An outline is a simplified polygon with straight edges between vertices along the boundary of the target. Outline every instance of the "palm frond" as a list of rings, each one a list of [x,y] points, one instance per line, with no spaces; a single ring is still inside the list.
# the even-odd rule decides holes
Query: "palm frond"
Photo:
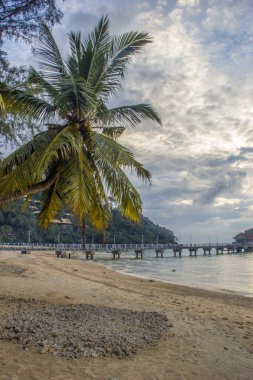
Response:
[[[119,203],[123,216],[139,224],[142,213],[142,201],[140,195],[130,181],[125,173],[119,168],[117,171],[116,177],[114,177],[115,182],[113,188],[117,189],[121,188],[123,190],[121,194],[117,190],[109,189],[114,199]]]
[[[98,50],[102,48],[107,50],[107,45],[109,37],[109,19],[107,15],[103,16],[102,16],[97,25],[91,33],[88,38],[92,43],[93,47]]]
[[[134,159],[134,155],[129,150],[107,136],[94,132],[93,132],[92,136],[92,140],[94,145],[94,149],[93,153],[96,160],[97,164],[103,166],[107,162],[114,168],[119,167],[129,169],[135,172],[139,178],[145,182],[150,183],[151,179],[151,175],[149,171],[143,167],[144,166]]]
[[[46,229],[55,217],[57,213],[64,205],[60,196],[57,189],[58,183],[58,179],[50,188],[44,191],[43,192],[41,198],[41,210],[39,214],[39,218],[41,227]]]
[[[101,61],[104,61],[104,56],[107,54],[109,45],[109,20],[107,16],[103,16],[99,21],[97,25],[91,33],[87,37],[83,42],[82,42],[80,33],[76,33],[72,32],[69,34],[69,38],[71,50],[71,54],[67,60],[67,64],[69,72],[73,75],[79,75],[87,82],[87,86],[92,88],[98,74],[99,70],[99,65],[101,65]]]
[[[11,172],[5,175],[0,177],[0,199],[4,199],[11,193],[20,192],[20,194],[26,193],[28,189],[34,182],[34,162],[35,158],[33,153],[28,160],[27,158],[23,163],[18,166]]]
[[[2,83],[0,85],[0,89],[2,97],[6,105],[6,111],[15,115],[18,115],[22,117],[34,119],[38,122],[42,122],[50,118],[50,117],[54,117],[56,110],[55,106],[51,104],[44,99],[33,96],[30,92],[13,89]]]
[[[71,53],[67,60],[67,64],[69,71],[73,74],[80,75],[82,58],[83,58],[84,54],[84,47],[82,43],[81,36],[81,32],[73,32],[73,31],[69,33],[69,41],[70,45]]]
[[[57,131],[45,131],[47,132],[42,132],[37,135],[33,137],[33,139],[22,145],[3,160],[0,164],[1,171],[3,175],[10,173],[16,168],[20,165],[22,165],[25,161],[29,161],[32,155],[36,155],[36,159],[43,153],[45,149],[54,137]]]
[[[70,75],[70,76],[62,78],[60,85],[61,89],[60,95],[58,99],[59,108],[62,110],[60,114],[68,113],[72,113],[72,118],[77,121],[88,115],[90,111],[95,111],[97,108],[97,100],[92,90],[88,85],[84,78],[77,75]]]
[[[117,91],[121,86],[121,79],[124,75],[125,70],[128,63],[130,63],[130,58],[135,54],[139,53],[146,44],[152,42],[151,36],[147,33],[130,31],[130,32],[119,35],[111,38],[109,55],[107,57],[107,61],[100,73],[98,77],[94,88],[106,98]]]
[[[102,202],[98,197],[96,201],[93,206],[92,210],[87,215],[90,221],[95,228],[99,231],[104,231],[108,225],[108,223],[111,219],[112,217],[110,207]]]
[[[129,59],[132,55],[140,52],[145,45],[152,42],[152,38],[149,33],[142,32],[136,31],[129,31],[131,32],[126,32],[119,35],[113,37],[111,43],[111,47],[110,56],[111,62],[116,62],[120,60],[122,64],[124,60],[125,61],[129,61]]]
[[[133,105],[117,107],[112,109],[109,109],[103,121],[105,123],[122,123],[120,124],[135,126],[145,120],[149,119],[155,121],[162,126],[162,123],[157,112],[153,108],[150,104],[138,104],[137,105]]]
[[[106,127],[102,129],[102,133],[106,136],[110,137],[111,139],[116,140],[122,135],[125,130],[125,128],[123,127]]]
[[[8,193],[16,193],[14,192],[26,193],[30,187],[44,178],[48,170],[40,171],[37,170],[39,159],[55,133],[54,131],[49,133],[43,132],[36,136],[30,141],[19,148],[0,162],[0,197],[1,199],[5,198]]]
[[[55,162],[58,162],[70,160],[74,154],[80,150],[82,146],[82,140],[80,132],[74,125],[69,125],[64,127],[57,131],[52,131],[51,136],[51,140],[47,144],[44,149],[40,154],[36,161],[35,170],[36,173],[44,173],[48,168],[51,165]]]
[[[119,205],[121,209],[123,215],[132,220],[136,222],[140,221],[142,210],[142,204],[141,199],[139,194],[130,181],[126,175],[120,167],[116,167],[112,165],[106,160],[102,160],[97,162],[98,167],[102,177],[105,184],[106,189],[109,194]]]
[[[79,151],[72,155],[71,159],[66,163],[64,167],[64,171],[61,172],[59,180],[59,192],[62,198],[64,199],[78,219],[80,223],[86,214],[87,215],[92,208],[93,198],[96,194],[94,183],[91,179],[93,175],[93,171],[89,164],[89,161],[86,156],[84,151],[81,148]]]
[[[58,81],[60,77],[67,74],[67,71],[64,62],[63,58],[62,58],[56,42],[49,29],[44,23],[43,25],[43,32],[40,39],[41,47],[34,49],[35,55],[40,59],[39,66],[45,76],[53,83]]]
[[[88,59],[83,61],[83,64],[88,66],[86,71],[87,75],[86,79],[88,84],[95,88],[95,84],[96,84],[101,72],[103,71],[106,62],[106,58],[110,44],[109,24],[109,20],[107,16],[103,16],[99,21],[97,25],[92,32],[85,41],[84,45],[86,48],[86,54]]]
[[[57,98],[58,94],[57,88],[52,84],[44,78],[45,77],[34,68],[30,67],[29,69],[28,76],[27,84],[32,86],[36,86],[37,92],[39,89],[39,92],[45,95],[50,97],[52,99]]]

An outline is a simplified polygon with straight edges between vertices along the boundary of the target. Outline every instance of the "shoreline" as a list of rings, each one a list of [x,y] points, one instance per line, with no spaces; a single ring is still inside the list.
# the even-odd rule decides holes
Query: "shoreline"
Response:
[[[246,293],[242,291],[231,290],[223,288],[214,288],[216,287],[211,288],[191,285],[180,283],[169,281],[164,280],[164,279],[146,276],[144,275],[133,273],[125,272],[122,270],[116,269],[111,266],[101,262],[100,263],[99,259],[92,262],[95,264],[100,265],[105,268],[109,269],[117,273],[128,276],[143,279],[156,281],[157,282],[169,284],[181,287],[189,288],[194,289],[220,293],[225,294],[232,294],[251,299],[253,299],[253,294],[251,293]]]
[[[114,357],[104,358],[90,358],[68,359],[54,356],[47,353],[41,354],[23,350],[19,345],[0,340],[0,363],[1,367],[0,380],[6,380],[18,373],[15,378],[20,380],[49,379],[88,379],[107,380],[111,378],[122,380],[134,379],[139,380],[204,380],[251,380],[253,368],[253,320],[252,315],[253,305],[252,298],[234,294],[212,291],[132,276],[117,272],[99,263],[57,258],[51,253],[34,252],[30,255],[22,255],[16,252],[0,252],[0,262],[20,269],[19,273],[1,273],[0,300],[2,304],[0,315],[12,308],[12,302],[18,307],[19,299],[25,299],[32,303],[45,302],[53,306],[83,304],[140,312],[155,312],[165,315],[172,326],[166,336],[154,345],[148,345],[135,354],[120,360]]]
[[[225,289],[216,288],[210,289],[204,287],[200,287],[191,285],[182,284],[174,282],[168,281],[159,278],[150,277],[138,274],[132,273],[127,273],[123,271],[115,269],[100,262],[96,261],[92,262],[96,265],[101,265],[101,266],[110,270],[116,273],[140,279],[143,279],[154,282],[163,283],[175,286],[192,289],[193,290],[202,290],[204,291],[224,294],[228,294],[246,298],[251,299],[253,298],[253,295],[237,291],[236,291]]]

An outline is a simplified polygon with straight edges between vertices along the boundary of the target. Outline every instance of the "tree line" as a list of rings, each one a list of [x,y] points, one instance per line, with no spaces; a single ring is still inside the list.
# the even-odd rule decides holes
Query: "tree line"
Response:
[[[78,244],[82,242],[82,233],[75,217],[66,210],[62,210],[57,217],[59,221],[62,218],[68,218],[72,224],[68,225],[63,225],[51,223],[48,229],[41,229],[39,225],[38,220],[32,208],[28,207],[24,210],[23,202],[19,200],[4,207],[0,212],[0,242],[21,242],[25,243],[30,242],[38,243],[42,242],[51,243],[61,243]],[[86,243],[110,243],[135,244],[139,244],[144,243],[155,244],[157,241],[162,244],[171,243],[175,243],[175,237],[173,231],[155,224],[148,218],[142,215],[140,223],[135,223],[122,216],[120,211],[116,208],[112,209],[112,219],[109,223],[108,228],[102,233],[97,232],[89,223],[87,226]]]

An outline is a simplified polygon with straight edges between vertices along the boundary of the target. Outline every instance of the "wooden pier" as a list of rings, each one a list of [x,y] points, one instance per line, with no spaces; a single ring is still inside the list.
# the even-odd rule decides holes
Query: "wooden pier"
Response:
[[[188,252],[190,257],[197,257],[201,249],[204,256],[211,256],[211,254],[221,255],[226,254],[230,255],[241,253],[253,252],[253,244],[230,243],[224,244],[85,244],[85,247],[81,244],[53,244],[21,243],[0,243],[0,250],[16,250],[24,254],[30,253],[33,251],[55,251],[57,257],[65,258],[66,257],[71,258],[74,252],[84,254],[87,260],[93,260],[96,252],[104,253],[103,252],[111,253],[113,260],[122,258],[123,253],[125,258],[131,253],[135,254],[136,259],[144,259],[144,253],[148,251],[154,252],[154,258],[164,258],[169,257],[171,251],[175,258],[177,257],[181,258],[183,256],[183,252]]]

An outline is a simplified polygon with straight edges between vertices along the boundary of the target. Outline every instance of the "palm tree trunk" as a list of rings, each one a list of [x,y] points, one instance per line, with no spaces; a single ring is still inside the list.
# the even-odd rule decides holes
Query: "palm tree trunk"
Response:
[[[82,226],[81,228],[82,234],[82,245],[83,251],[85,251],[86,245],[86,219],[84,215]]]
[[[27,190],[28,191],[23,192],[19,191],[14,191],[16,192],[7,195],[4,199],[0,199],[0,205],[3,205],[12,201],[14,201],[20,198],[21,197],[40,192],[47,189],[48,188],[54,183],[57,177],[57,174],[55,173],[48,178],[47,179],[36,184],[31,185]]]

